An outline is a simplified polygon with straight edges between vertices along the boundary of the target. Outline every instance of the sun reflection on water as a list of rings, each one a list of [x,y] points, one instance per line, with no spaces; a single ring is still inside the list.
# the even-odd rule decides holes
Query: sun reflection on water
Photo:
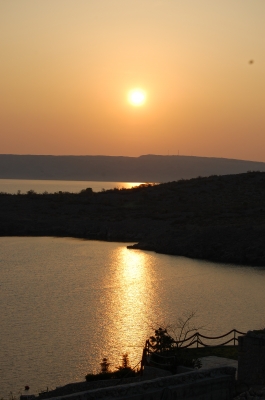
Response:
[[[135,187],[137,187],[145,183],[142,182],[122,182],[120,183],[116,186],[120,189],[124,188],[125,189],[129,189]]]
[[[122,268],[120,272],[121,277],[123,278],[125,282],[131,284],[132,282],[133,284],[135,279],[140,279],[144,277],[145,271],[145,254],[136,251],[128,251],[128,249],[124,248],[120,248],[119,255],[119,261]]]
[[[120,364],[122,355],[127,352],[133,367],[140,360],[144,343],[158,326],[175,323],[179,317],[192,310],[198,310],[196,325],[206,327],[206,336],[218,336],[235,327],[242,332],[252,329],[259,329],[261,322],[265,320],[264,312],[265,292],[265,269],[220,264],[135,250],[127,250],[125,243],[116,243],[45,237],[47,238],[0,238],[1,252],[0,274],[1,288],[0,295],[1,337],[5,346],[0,347],[1,378],[0,397],[6,397],[11,390],[16,394],[28,382],[33,393],[38,393],[47,387],[52,388],[76,381],[82,381],[87,373],[99,372],[102,358],[107,357],[113,371]]]
[[[121,355],[127,352],[131,361],[135,364],[140,360],[141,350],[148,333],[148,322],[154,301],[154,288],[152,282],[152,267],[148,261],[147,255],[142,252],[129,250],[125,247],[119,247],[113,254],[111,261],[111,282],[109,282],[108,302],[109,306],[108,313],[108,319],[110,323],[108,338],[110,345],[110,352],[116,360],[117,356],[116,350],[122,351],[122,354],[119,353],[119,360]]]

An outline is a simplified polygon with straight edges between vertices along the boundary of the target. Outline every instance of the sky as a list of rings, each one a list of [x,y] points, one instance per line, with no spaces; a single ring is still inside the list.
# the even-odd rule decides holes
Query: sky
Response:
[[[185,155],[232,158],[265,162],[265,0],[23,0],[0,0],[0,154],[99,155],[116,155],[137,157],[144,154]],[[135,88],[140,88],[146,97],[142,105],[136,105],[128,101],[128,93]]]

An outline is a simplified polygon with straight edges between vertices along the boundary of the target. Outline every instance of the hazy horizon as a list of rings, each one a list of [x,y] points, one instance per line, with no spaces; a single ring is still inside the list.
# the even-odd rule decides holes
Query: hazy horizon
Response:
[[[147,154],[143,154],[128,156],[120,154],[112,154],[114,155],[106,154],[36,154],[30,153],[32,154],[26,153],[0,153],[0,156],[33,156],[56,157],[112,157],[137,158],[149,156],[166,157],[189,157],[200,158],[223,159],[239,161],[243,161],[259,163],[265,163],[265,159],[264,161],[258,160],[250,160],[238,158],[218,157],[214,157],[210,155],[208,156],[191,155],[185,154],[155,154],[151,153]]]
[[[50,179],[96,181],[139,182],[165,182],[186,179],[195,178],[199,176],[222,175],[245,173],[249,171],[265,171],[265,163],[224,158],[201,157],[187,156],[143,155],[139,157],[117,156],[71,156],[63,155],[59,156],[49,155],[0,155],[0,178],[15,179]]]
[[[0,2],[0,47],[1,51],[0,80],[0,130],[1,152],[5,154],[74,155],[121,155],[135,157],[145,154],[178,155],[258,161],[264,162],[265,133],[265,56],[264,49],[265,27],[264,23],[265,9],[265,0],[215,0],[187,0],[182,2],[175,0],[58,0],[52,1],[10,0]],[[128,100],[128,95],[136,87],[138,92]]]

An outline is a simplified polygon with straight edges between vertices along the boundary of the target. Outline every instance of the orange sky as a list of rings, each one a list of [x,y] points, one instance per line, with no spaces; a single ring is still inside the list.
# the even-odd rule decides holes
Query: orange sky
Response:
[[[0,0],[0,153],[29,154],[117,155],[136,156],[143,154],[174,154],[232,158],[265,161],[265,0],[54,0]],[[128,92],[135,87],[141,87],[147,94],[146,103],[140,107],[134,107],[127,101]]]

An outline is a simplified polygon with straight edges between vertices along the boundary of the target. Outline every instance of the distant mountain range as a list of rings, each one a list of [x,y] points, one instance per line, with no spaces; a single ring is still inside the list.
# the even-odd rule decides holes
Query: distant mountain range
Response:
[[[265,163],[223,158],[213,158],[189,156],[178,156],[144,155],[137,157],[109,156],[61,156],[39,155],[18,155],[0,154],[0,179],[26,179],[49,180],[70,180],[103,181],[151,182],[166,182],[192,178],[200,176],[204,177],[212,175],[223,175],[243,173],[249,171],[265,171]]]

